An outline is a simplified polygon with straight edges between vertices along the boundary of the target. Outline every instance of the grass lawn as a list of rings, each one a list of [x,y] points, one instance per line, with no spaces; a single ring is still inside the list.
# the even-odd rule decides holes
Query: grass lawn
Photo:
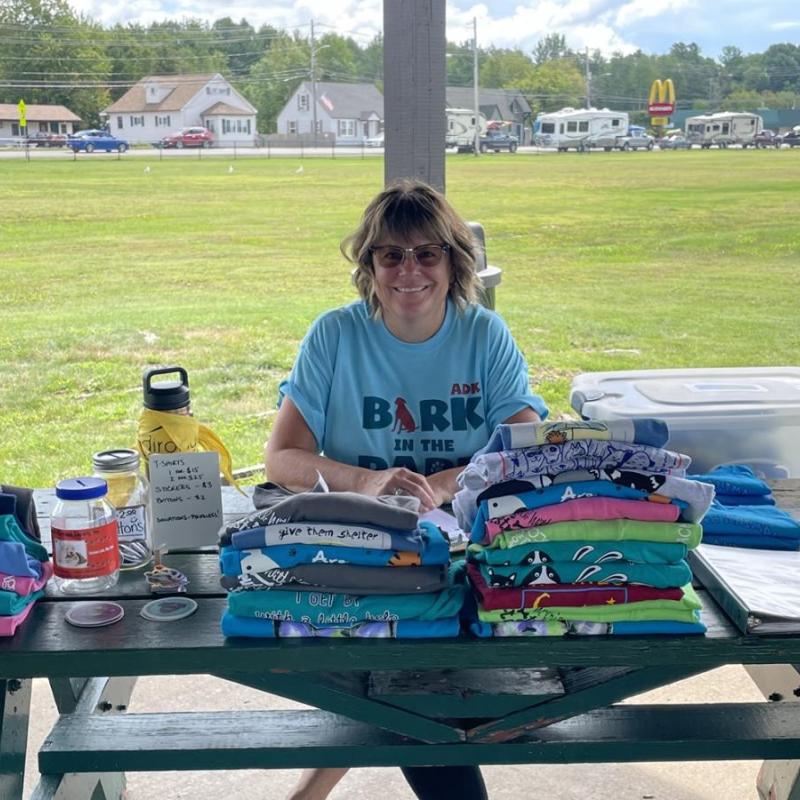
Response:
[[[141,401],[141,370],[148,365],[175,363],[188,368],[195,414],[224,438],[238,468],[259,462],[274,412],[277,383],[289,371],[300,339],[318,312],[353,299],[348,266],[337,248],[383,180],[382,159],[305,160],[298,175],[299,159],[238,160],[231,174],[227,158],[150,161],[99,156],[76,160],[0,161],[0,483],[50,487],[59,478],[88,473],[94,450],[133,444]],[[570,381],[576,373],[599,370],[799,364],[800,234],[797,217],[800,153],[787,150],[608,154],[451,156],[447,163],[448,197],[465,217],[482,221],[487,228],[489,261],[504,269],[496,303],[529,361],[531,380],[556,413],[567,413]]]

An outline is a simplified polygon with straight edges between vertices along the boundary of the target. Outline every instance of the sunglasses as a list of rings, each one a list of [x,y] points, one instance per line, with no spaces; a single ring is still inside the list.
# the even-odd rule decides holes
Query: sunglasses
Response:
[[[391,269],[399,266],[405,261],[406,255],[411,255],[418,265],[422,267],[435,267],[440,264],[445,253],[449,252],[451,246],[447,245],[424,244],[413,248],[405,248],[390,245],[369,247],[369,251],[378,265],[384,268]]]

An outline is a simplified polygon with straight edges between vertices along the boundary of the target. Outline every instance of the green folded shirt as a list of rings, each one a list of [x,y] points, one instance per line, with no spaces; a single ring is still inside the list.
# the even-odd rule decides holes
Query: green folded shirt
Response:
[[[699,524],[682,522],[671,523],[661,522],[651,522],[623,519],[612,519],[596,521],[569,521],[539,526],[528,529],[506,531],[498,535],[492,542],[489,549],[507,549],[524,544],[557,541],[615,541],[632,540],[654,542],[682,543],[689,549],[694,549],[700,543],[702,536],[702,528]]]

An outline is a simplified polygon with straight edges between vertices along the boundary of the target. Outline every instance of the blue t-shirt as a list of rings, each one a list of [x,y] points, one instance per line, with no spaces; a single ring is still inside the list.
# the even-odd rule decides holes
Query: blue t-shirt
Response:
[[[323,314],[314,323],[302,343],[292,372],[280,387],[279,404],[285,395],[291,398],[316,439],[318,449],[328,457],[346,464],[376,469],[401,466],[426,475],[468,462],[473,453],[485,445],[495,426],[528,406],[544,418],[548,412],[543,400],[529,392],[527,366],[506,325],[496,313],[472,304],[461,315],[449,299],[444,322],[435,335],[422,343],[406,343],[396,338],[380,319],[371,318],[366,304],[360,301]]]

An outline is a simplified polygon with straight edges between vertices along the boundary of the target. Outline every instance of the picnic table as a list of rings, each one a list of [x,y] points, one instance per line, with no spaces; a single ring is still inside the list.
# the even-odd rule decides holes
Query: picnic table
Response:
[[[40,781],[31,798],[122,798],[126,771],[203,770],[329,766],[376,766],[769,759],[769,776],[779,787],[776,800],[798,797],[793,759],[800,756],[800,706],[796,706],[797,671],[789,665],[787,689],[776,691],[773,678],[762,676],[766,702],[662,705],[613,705],[620,700],[730,663],[748,666],[800,664],[800,636],[743,636],[701,588],[706,636],[620,637],[406,640],[274,640],[224,639],[219,627],[227,599],[220,586],[216,552],[207,549],[169,553],[164,562],[185,572],[190,580],[188,594],[198,602],[197,613],[177,623],[150,622],[138,614],[151,597],[140,573],[123,573],[118,586],[102,595],[125,607],[124,619],[108,627],[81,630],[65,623],[65,613],[77,601],[49,592],[13,638],[0,641],[0,798],[14,800],[22,797],[32,678],[48,679],[60,716],[38,753]],[[314,710],[153,713],[125,713],[138,675],[210,675],[310,705]],[[800,480],[786,480],[772,486],[779,506],[800,511]],[[234,518],[249,510],[249,501],[224,488],[225,517]],[[37,491],[37,505],[44,524],[52,494]]]

